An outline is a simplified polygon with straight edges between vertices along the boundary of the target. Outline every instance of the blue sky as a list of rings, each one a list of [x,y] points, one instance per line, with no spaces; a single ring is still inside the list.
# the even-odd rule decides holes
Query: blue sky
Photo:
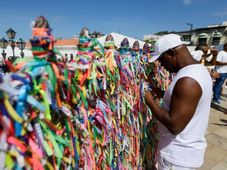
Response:
[[[104,0],[40,0],[7,0],[1,1],[0,14],[0,37],[6,37],[5,31],[10,27],[11,27],[17,32],[16,39],[22,38],[28,40],[31,36],[31,24],[37,16],[42,15],[48,19],[50,24],[53,29],[53,33],[55,37],[70,38],[79,33],[82,27],[87,26],[90,30],[90,32],[99,31],[105,34],[112,32],[116,32],[141,39],[146,34],[151,34],[160,31],[182,31],[191,29],[186,23],[192,23],[194,28],[205,27],[210,24],[219,24],[227,20],[227,0]]]

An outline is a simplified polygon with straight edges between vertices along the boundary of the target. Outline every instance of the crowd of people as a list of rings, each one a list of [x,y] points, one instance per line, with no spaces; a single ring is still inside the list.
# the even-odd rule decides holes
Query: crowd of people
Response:
[[[221,96],[223,89],[223,88],[227,87],[227,81],[226,83],[227,75],[227,44],[226,42],[223,46],[223,50],[219,51],[213,46],[209,47],[207,44],[203,45],[198,45],[192,53],[191,53],[194,59],[195,59],[206,66],[212,77],[214,82],[213,91],[213,98],[212,102],[215,104],[219,105],[220,104],[222,99]]]

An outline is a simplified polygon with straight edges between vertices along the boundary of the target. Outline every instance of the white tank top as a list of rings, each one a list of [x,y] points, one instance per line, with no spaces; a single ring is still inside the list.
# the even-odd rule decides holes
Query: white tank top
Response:
[[[192,118],[184,130],[177,135],[172,135],[165,126],[160,123],[159,130],[160,132],[159,149],[161,156],[168,161],[176,165],[187,167],[191,167],[195,168],[200,167],[203,163],[205,150],[207,145],[205,138],[205,133],[207,129],[210,111],[210,107],[212,95],[212,80],[209,73],[205,67],[201,64],[194,64],[185,67],[180,70],[179,71],[174,79],[170,85],[169,89],[165,93],[163,99],[163,103],[162,107],[169,112],[170,108],[170,103],[172,95],[173,90],[177,81],[184,77],[189,77],[197,81],[200,86],[202,90],[202,95],[200,99],[195,112]]]

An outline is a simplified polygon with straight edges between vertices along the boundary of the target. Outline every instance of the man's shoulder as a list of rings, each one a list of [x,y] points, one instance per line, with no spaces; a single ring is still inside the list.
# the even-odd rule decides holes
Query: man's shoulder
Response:
[[[222,61],[227,59],[227,52],[223,50],[218,53],[216,61],[218,61],[222,62]]]
[[[186,69],[182,71],[177,75],[178,79],[185,78],[185,77],[188,78],[192,79],[196,81],[200,84],[202,83],[203,85],[206,81],[208,83],[212,83],[212,80],[208,71],[206,67],[202,64],[194,64],[192,65],[188,65]]]
[[[227,56],[227,52],[223,50],[219,52],[218,55],[222,55]]]

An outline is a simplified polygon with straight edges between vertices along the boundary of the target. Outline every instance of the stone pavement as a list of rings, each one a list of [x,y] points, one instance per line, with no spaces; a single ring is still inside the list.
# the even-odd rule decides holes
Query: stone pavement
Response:
[[[211,107],[211,111],[208,128],[206,136],[207,142],[207,147],[205,155],[205,160],[203,166],[198,170],[227,170],[227,87],[226,89],[224,85],[223,92],[221,104],[219,105],[212,104]]]

